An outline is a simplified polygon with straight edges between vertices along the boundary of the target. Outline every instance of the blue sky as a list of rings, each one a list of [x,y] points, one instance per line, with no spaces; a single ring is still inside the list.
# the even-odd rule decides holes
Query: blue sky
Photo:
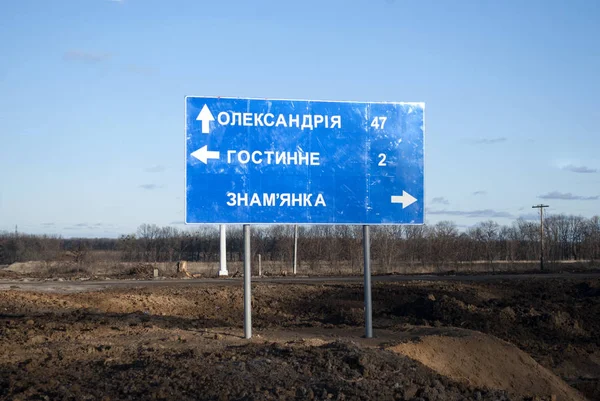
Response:
[[[422,101],[426,103],[425,159],[427,223],[449,219],[464,227],[490,218],[507,225],[519,216],[536,217],[531,206],[541,202],[551,205],[549,212],[592,216],[600,213],[600,3],[596,1],[400,1],[283,1],[101,0],[22,0],[0,2],[0,215],[0,230],[15,230],[71,236],[112,236],[134,232],[141,223],[184,226],[184,96],[193,95],[371,101]]]

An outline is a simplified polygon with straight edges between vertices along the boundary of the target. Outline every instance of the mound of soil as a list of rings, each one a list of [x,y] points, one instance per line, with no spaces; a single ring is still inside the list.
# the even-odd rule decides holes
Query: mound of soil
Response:
[[[37,272],[45,270],[47,266],[47,263],[42,261],[31,261],[27,262],[17,262],[10,265],[5,269],[14,273],[23,274],[37,273]]]
[[[528,355],[511,344],[483,334],[469,331],[462,336],[455,336],[451,337],[438,335],[422,337],[416,342],[411,342],[397,345],[389,348],[394,351],[419,361],[444,376],[476,386],[497,389],[503,389],[525,396],[532,396],[536,394],[545,394],[550,397],[554,395],[557,400],[585,401],[584,397],[555,375],[540,365]]]

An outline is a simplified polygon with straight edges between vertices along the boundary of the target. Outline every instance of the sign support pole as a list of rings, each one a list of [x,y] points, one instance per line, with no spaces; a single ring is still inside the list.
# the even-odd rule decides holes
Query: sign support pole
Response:
[[[298,225],[294,225],[294,246],[293,265],[293,274],[296,275],[297,273],[297,261],[298,241]]]
[[[226,257],[227,253],[226,248],[226,225],[222,224],[220,226],[220,265],[219,276],[228,276]]]
[[[251,310],[251,252],[250,239],[251,233],[249,224],[243,224],[244,240],[244,339],[250,339],[252,335]]]
[[[363,225],[363,234],[364,256],[364,291],[365,313],[365,338],[373,338],[372,319],[372,308],[371,285],[370,251],[370,231],[368,225]]]

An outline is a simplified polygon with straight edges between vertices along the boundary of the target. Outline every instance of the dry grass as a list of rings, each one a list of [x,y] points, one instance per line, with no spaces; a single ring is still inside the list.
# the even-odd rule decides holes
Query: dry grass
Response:
[[[93,261],[78,263],[70,261],[16,263],[7,267],[6,270],[30,277],[57,277],[90,276],[124,278],[151,278],[156,268],[160,277],[178,277],[177,262],[163,262],[155,263],[114,261],[114,254],[106,260],[100,259],[101,254],[96,254]],[[390,274],[461,274],[514,273],[539,272],[539,263],[534,261],[510,263],[506,262],[496,262],[452,263],[443,266],[401,263],[389,265],[372,260],[371,270],[373,275]],[[327,261],[311,262],[299,262],[297,269],[297,276],[341,276],[362,275],[364,268],[362,262],[331,262]],[[578,272],[596,270],[600,269],[600,264],[589,262],[569,262],[567,263],[549,263],[545,265],[546,272]],[[293,274],[293,265],[286,261],[261,261],[260,272],[262,276],[288,276]],[[187,270],[193,277],[217,277],[220,269],[218,262],[187,262]],[[227,262],[229,276],[240,276],[243,272],[243,261]],[[259,276],[259,266],[257,259],[252,262],[252,276]]]

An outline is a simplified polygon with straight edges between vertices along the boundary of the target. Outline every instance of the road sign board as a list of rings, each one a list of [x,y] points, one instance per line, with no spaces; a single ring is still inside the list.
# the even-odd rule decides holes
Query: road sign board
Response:
[[[422,224],[424,216],[424,156],[423,151],[424,103],[392,103],[279,100],[188,96],[185,101],[186,145],[186,223],[253,224]]]

